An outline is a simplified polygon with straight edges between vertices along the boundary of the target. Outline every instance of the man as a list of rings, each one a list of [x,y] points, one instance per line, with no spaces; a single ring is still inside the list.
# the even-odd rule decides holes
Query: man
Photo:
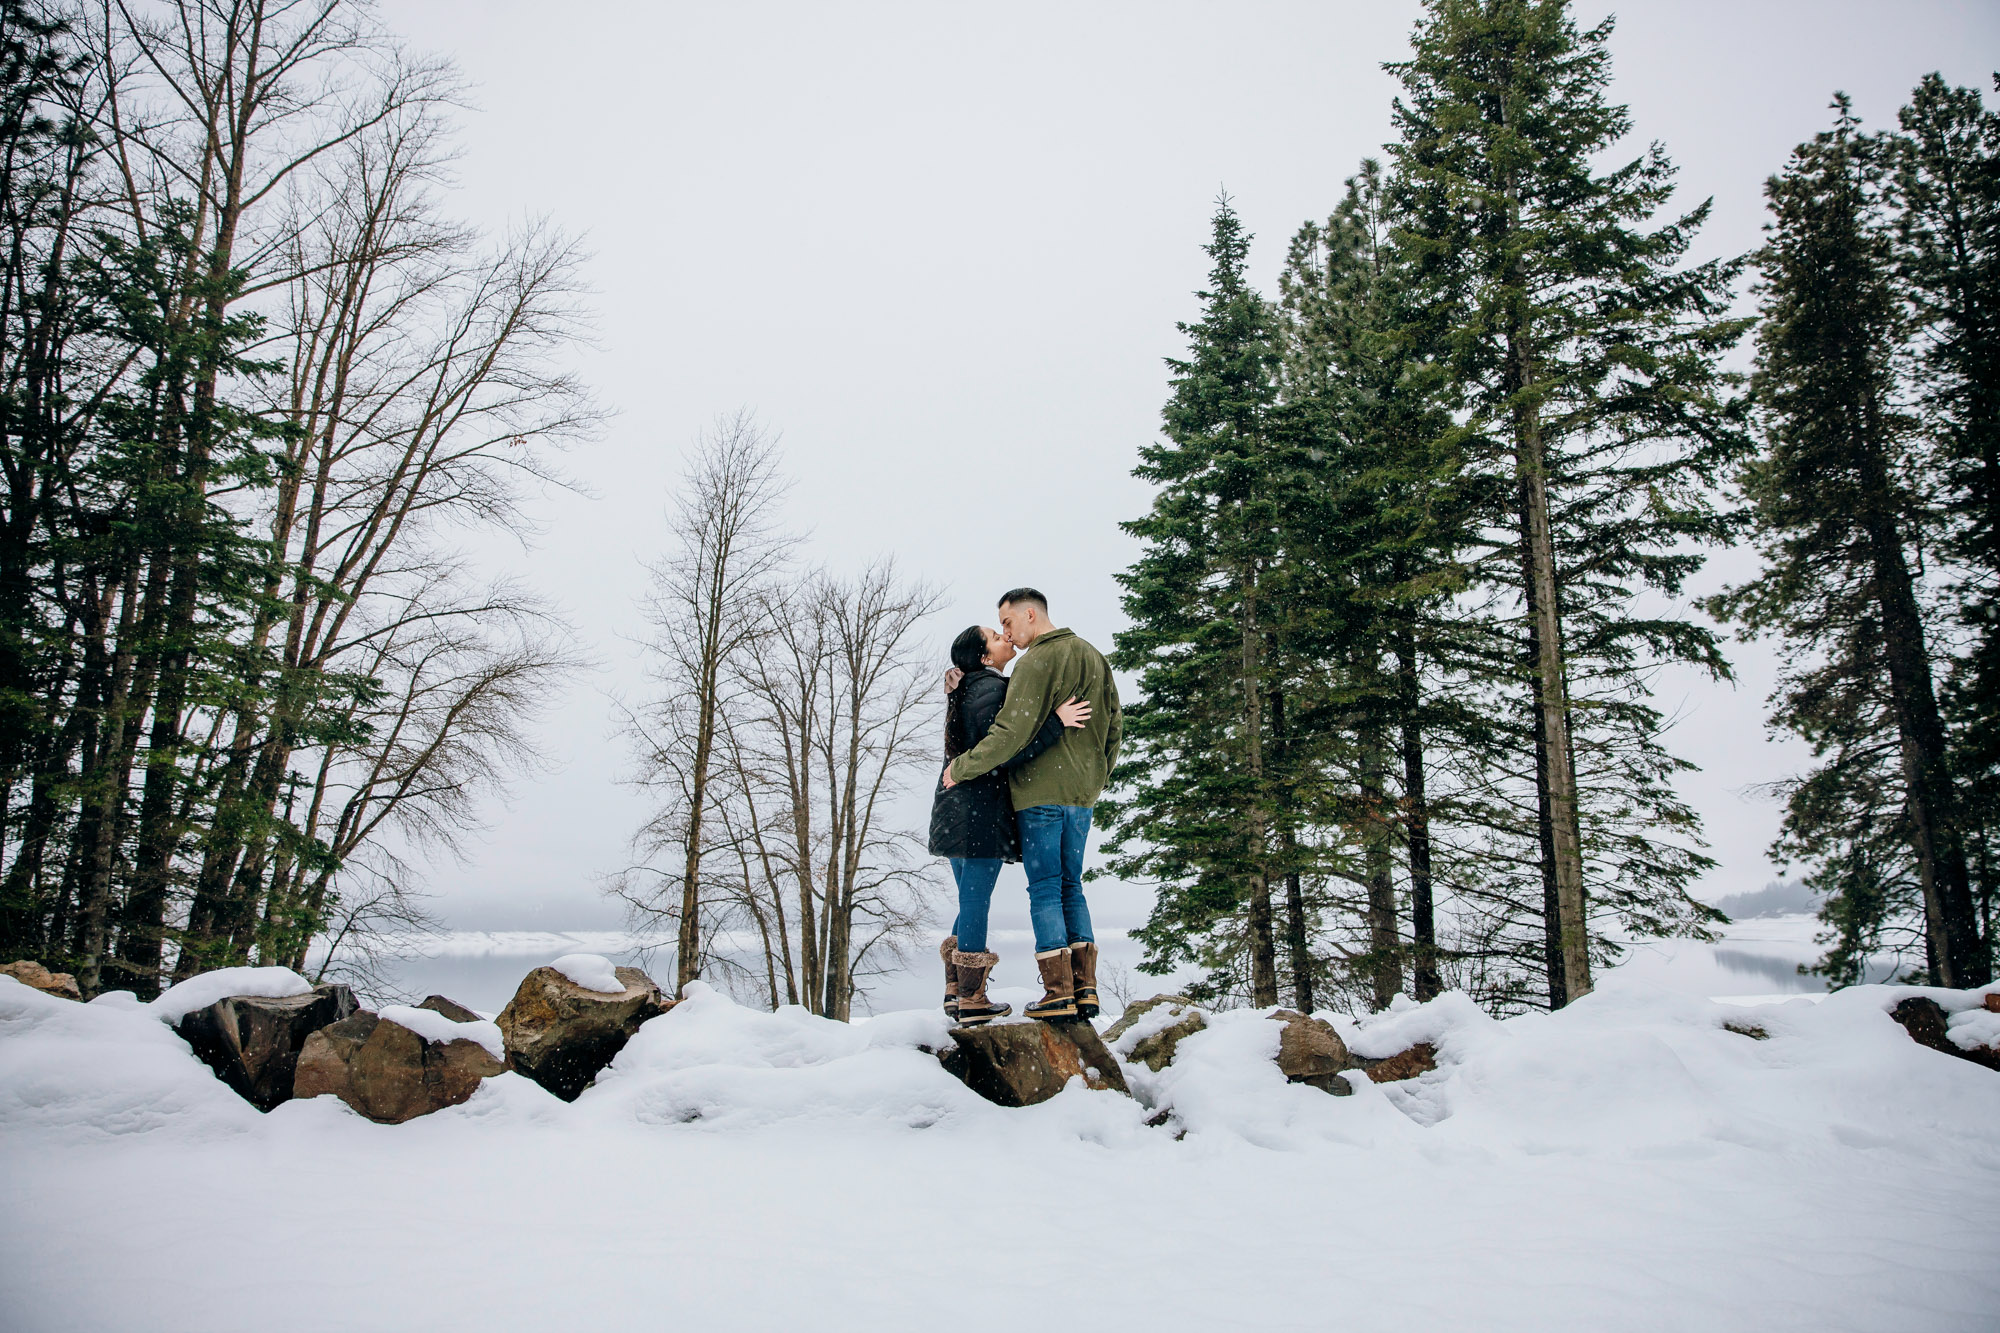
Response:
[[[1110,667],[1100,652],[1069,630],[1051,625],[1046,598],[1033,588],[1017,588],[999,600],[1000,627],[1015,647],[1028,650],[1014,669],[1003,704],[987,736],[947,765],[942,781],[948,787],[977,778],[1007,762],[1028,745],[1057,706],[1075,697],[1092,704],[1089,722],[1063,731],[1057,744],[1009,772],[1009,791],[1021,838],[1038,967],[1046,994],[1024,1012],[1040,1020],[1095,1016],[1099,1011],[1096,977],[1097,949],[1081,884],[1086,839],[1094,807],[1116,757],[1122,731],[1122,715]]]

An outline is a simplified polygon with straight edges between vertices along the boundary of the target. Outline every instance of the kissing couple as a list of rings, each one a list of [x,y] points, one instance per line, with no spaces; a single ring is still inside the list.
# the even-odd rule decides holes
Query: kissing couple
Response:
[[[1012,1013],[1012,1006],[987,998],[987,978],[999,959],[987,947],[990,901],[1003,864],[1024,862],[1038,969],[1045,994],[1025,1009],[1026,1016],[1046,1020],[1095,1017],[1099,1011],[1096,971],[1098,952],[1081,883],[1085,848],[1093,810],[1117,756],[1122,730],[1122,713],[1110,667],[1100,651],[1072,631],[1052,625],[1045,596],[1025,586],[1005,593],[998,602],[999,629],[971,626],[952,642],[945,727],[945,765],[934,796],[928,850],[949,859],[959,894],[954,932],[940,946],[946,972],[945,1010],[958,1024],[972,1027]],[[1021,653],[1010,677],[1001,672]]]

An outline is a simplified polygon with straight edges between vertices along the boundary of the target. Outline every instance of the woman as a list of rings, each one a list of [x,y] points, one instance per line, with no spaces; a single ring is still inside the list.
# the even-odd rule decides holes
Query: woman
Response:
[[[959,909],[953,933],[940,948],[946,971],[945,1011],[963,1026],[979,1025],[1012,1012],[1009,1005],[991,1002],[986,995],[986,979],[998,959],[985,948],[991,895],[1003,863],[1021,860],[1020,842],[1005,771],[1030,761],[1056,743],[1064,727],[1083,727],[1090,718],[1089,702],[1073,699],[1056,709],[1034,739],[1008,763],[976,780],[944,788],[941,774],[935,794],[929,841],[929,852],[949,858],[958,889]],[[947,761],[977,744],[991,728],[1006,695],[1007,679],[999,671],[1016,655],[1012,643],[998,630],[974,626],[961,633],[951,647],[951,661],[964,676],[947,696],[945,755]]]

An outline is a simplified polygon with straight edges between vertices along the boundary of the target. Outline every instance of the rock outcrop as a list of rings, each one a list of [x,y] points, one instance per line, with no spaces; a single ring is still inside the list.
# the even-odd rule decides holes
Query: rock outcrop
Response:
[[[302,1050],[312,1034],[357,1012],[357,1001],[346,985],[328,984],[291,997],[233,996],[185,1014],[174,1028],[220,1079],[261,1110],[268,1111],[293,1096],[295,1070]]]
[[[1162,1005],[1171,1006],[1174,1011],[1183,1011],[1195,1008],[1194,1002],[1185,996],[1163,993],[1128,1005],[1118,1018],[1102,1035],[1107,1042],[1114,1042],[1138,1023],[1140,1019]]]
[[[1339,1073],[1357,1066],[1337,1031],[1326,1021],[1283,1008],[1268,1016],[1283,1025],[1275,1061],[1289,1082],[1308,1084],[1338,1096],[1352,1092]],[[1132,1045],[1125,1058],[1158,1073],[1173,1061],[1179,1042],[1208,1027],[1204,1012],[1185,996],[1162,994],[1130,1006],[1104,1035],[1107,1042],[1115,1043],[1135,1026],[1150,1029]],[[1148,1018],[1164,1007],[1165,1015]]]
[[[1347,1095],[1352,1091],[1339,1075],[1342,1070],[1352,1067],[1349,1052],[1343,1040],[1329,1023],[1291,1010],[1278,1010],[1269,1017],[1283,1024],[1276,1062],[1289,1082],[1307,1084],[1336,1095]]]
[[[434,994],[429,996],[416,1007],[438,1013],[452,1021],[460,1023],[482,1021],[481,1015],[446,997]]]
[[[1129,1094],[1120,1066],[1089,1022],[1079,1019],[1053,1022],[1027,1021],[952,1029],[951,1034],[957,1049],[940,1057],[946,1068],[964,1081],[974,1092],[1002,1106],[1016,1107],[1034,1105],[1057,1095],[1073,1077],[1081,1076],[1088,1088]]]
[[[39,962],[27,959],[0,965],[0,975],[9,975],[22,983],[45,993],[74,1000],[81,1000],[80,990],[72,974],[52,972]]]
[[[1205,1014],[1184,996],[1161,994],[1128,1006],[1117,1022],[1103,1034],[1106,1043],[1115,1043],[1149,1013],[1166,1005],[1172,1022],[1137,1039],[1126,1058],[1157,1073],[1171,1063],[1179,1042],[1206,1027]]]
[[[1413,1078],[1436,1069],[1436,1049],[1430,1042],[1419,1042],[1407,1049],[1385,1058],[1373,1060],[1354,1058],[1351,1067],[1363,1068],[1373,1082],[1383,1083]]]
[[[644,1022],[665,1012],[674,1005],[641,969],[618,967],[614,973],[625,989],[618,993],[588,990],[552,967],[540,967],[529,974],[496,1020],[505,1039],[509,1065],[564,1100],[574,1101]]]
[[[477,1040],[434,1041],[374,1013],[363,1011],[312,1034],[298,1060],[293,1095],[303,1098],[332,1094],[363,1115],[382,1123],[400,1123],[468,1100],[483,1080],[505,1071],[505,1064]]]
[[[1928,997],[1913,996],[1901,1000],[1891,1011],[1891,1015],[1919,1044],[1948,1055],[2000,1071],[2000,1050],[1988,1047],[1961,1047],[1948,1036],[1949,1020],[1945,1011],[1937,1001]]]

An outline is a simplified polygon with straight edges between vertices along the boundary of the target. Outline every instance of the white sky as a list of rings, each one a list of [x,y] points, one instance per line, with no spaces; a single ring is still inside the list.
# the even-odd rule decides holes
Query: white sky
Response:
[[[1055,617],[1107,649],[1121,621],[1114,575],[1133,553],[1117,522],[1144,512],[1147,490],[1129,475],[1138,448],[1155,434],[1179,320],[1193,317],[1213,199],[1225,186],[1256,237],[1252,272],[1268,291],[1297,224],[1330,212],[1361,156],[1382,154],[1394,86],[1379,65],[1405,56],[1414,3],[1040,4],[523,3],[518,0],[393,0],[381,13],[416,49],[450,54],[474,85],[454,210],[491,231],[537,213],[589,238],[599,345],[579,365],[616,420],[568,463],[591,495],[538,498],[530,552],[500,554],[564,604],[604,669],[553,699],[545,734],[558,770],[518,788],[466,865],[437,869],[438,907],[452,926],[572,928],[616,923],[595,878],[619,865],[641,809],[616,779],[628,764],[605,696],[641,688],[630,635],[644,557],[661,549],[664,501],[684,445],[714,416],[747,405],[782,433],[798,484],[790,518],[835,567],[891,552],[906,571],[951,586],[937,639],[984,620],[998,591],[1028,582],[1050,594]],[[1624,6],[1612,42],[1616,95],[1633,108],[1633,152],[1659,138],[1679,165],[1686,201],[1715,196],[1704,255],[1751,249],[1762,225],[1761,185],[1794,144],[1826,125],[1831,91],[1846,89],[1869,126],[1884,126],[1924,72],[1987,89],[2000,59],[2000,5],[1986,0],[1840,4],[1831,0],[1656,0]],[[1742,682],[1734,689],[1672,674],[1661,699],[1684,716],[1671,744],[1705,769],[1685,782],[1721,863],[1707,896],[1760,887],[1778,810],[1743,790],[1787,773],[1800,753],[1763,733],[1770,651],[1738,651]],[[1579,4],[1587,22],[1611,7]]]

